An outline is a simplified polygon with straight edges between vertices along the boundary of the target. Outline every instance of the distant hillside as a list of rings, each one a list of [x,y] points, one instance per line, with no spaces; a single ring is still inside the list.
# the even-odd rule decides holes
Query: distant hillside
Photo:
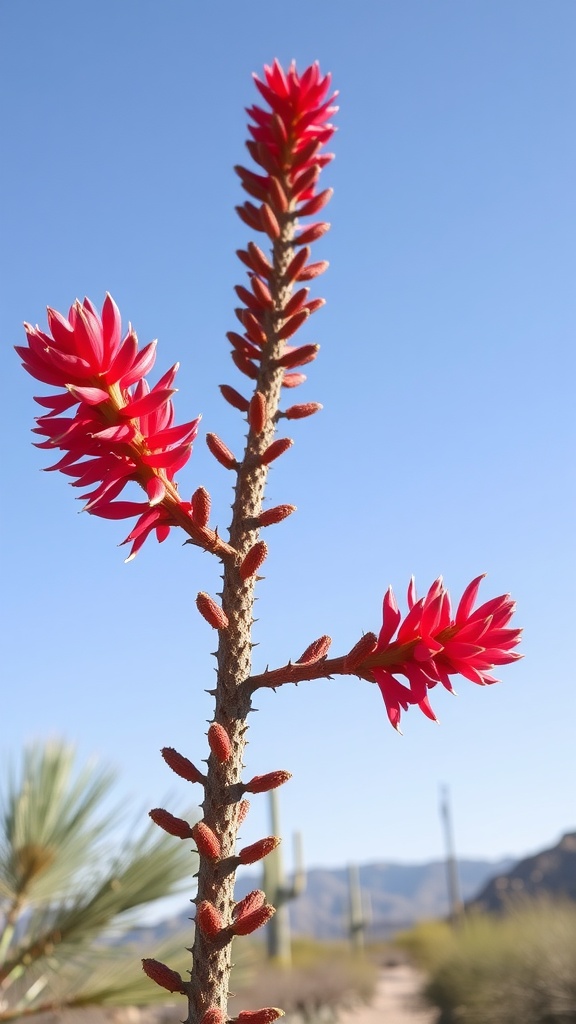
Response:
[[[435,861],[416,865],[392,863],[367,864],[359,868],[366,915],[370,922],[367,932],[369,938],[385,937],[422,919],[445,916],[448,910],[445,862]],[[347,869],[313,869],[307,872],[305,893],[288,905],[293,935],[338,940],[347,936],[348,880]],[[493,875],[505,873],[514,864],[510,859],[496,862],[481,860],[462,860],[458,865],[463,900],[470,899]],[[170,932],[188,927],[191,913],[188,909],[181,915],[145,931],[148,936],[163,937]],[[240,876],[236,886],[236,899],[240,899],[251,890],[262,886],[261,874]]]
[[[386,936],[421,919],[440,917],[448,913],[446,870],[444,862],[437,861],[416,865],[385,863],[364,865],[359,868],[360,882],[363,894],[366,915],[369,921],[368,936],[373,938]],[[346,869],[312,869],[307,874],[306,892],[289,904],[290,920],[293,934],[324,939],[345,938],[347,933],[348,897],[348,875]],[[458,864],[463,900],[468,899],[482,887],[491,876],[505,872],[513,865],[511,860],[496,862],[463,860]],[[238,899],[261,884],[260,876],[241,877],[237,884]]]
[[[576,902],[576,832],[565,834],[556,846],[520,861],[507,871],[497,873],[484,887],[469,905],[485,911],[501,911],[512,897],[524,894],[532,896],[543,894],[566,897]]]

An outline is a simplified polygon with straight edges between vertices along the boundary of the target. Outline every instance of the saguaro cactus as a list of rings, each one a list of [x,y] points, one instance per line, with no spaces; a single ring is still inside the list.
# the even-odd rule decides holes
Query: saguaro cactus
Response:
[[[366,920],[364,912],[358,865],[350,864],[348,868],[348,892],[349,896],[348,907],[348,933],[353,950],[359,952],[363,950],[365,938]]]
[[[268,958],[284,966],[289,966],[291,962],[291,937],[288,904],[305,890],[306,878],[303,862],[301,833],[296,832],[293,837],[294,845],[294,872],[291,884],[286,884],[281,846],[277,846],[263,862],[263,888],[270,904],[276,907],[276,914],[267,922],[266,935]],[[278,795],[276,789],[269,792],[271,834],[278,836],[280,832]]]

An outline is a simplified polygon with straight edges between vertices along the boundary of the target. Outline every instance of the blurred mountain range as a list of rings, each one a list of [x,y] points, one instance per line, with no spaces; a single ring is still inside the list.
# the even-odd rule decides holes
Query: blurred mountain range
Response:
[[[576,902],[576,833],[566,833],[555,846],[517,862],[511,870],[496,873],[468,905],[483,911],[496,912],[503,910],[509,901],[520,896],[532,897],[544,894],[556,898],[564,897]]]

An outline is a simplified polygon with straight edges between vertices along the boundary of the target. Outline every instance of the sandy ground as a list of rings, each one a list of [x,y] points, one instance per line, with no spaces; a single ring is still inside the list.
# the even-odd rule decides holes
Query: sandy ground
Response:
[[[374,1000],[369,1006],[362,1007],[340,1014],[339,1024],[435,1024],[437,1017],[436,1011],[422,1008],[418,998],[420,979],[417,973],[406,964],[383,969],[379,979]]]

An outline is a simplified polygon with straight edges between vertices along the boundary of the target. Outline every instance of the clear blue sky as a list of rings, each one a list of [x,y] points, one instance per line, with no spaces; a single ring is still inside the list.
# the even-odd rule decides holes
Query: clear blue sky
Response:
[[[235,327],[233,286],[245,277],[233,251],[251,237],[232,209],[243,198],[232,165],[245,160],[246,107],[256,98],[250,73],[273,59],[321,62],[340,91],[336,159],[324,176],[336,193],[328,213],[334,229],[314,249],[332,265],[312,292],[329,300],[301,338],[323,346],[297,399],[323,402],[322,414],[294,425],[295,446],[271,471],[270,499],[295,503],[299,513],[269,532],[271,551],[259,596],[254,669],[282,664],[324,631],[334,636],[333,654],[345,653],[365,630],[378,629],[382,594],[391,582],[402,601],[411,572],[423,590],[440,572],[455,597],[473,576],[485,571],[484,598],[512,591],[525,632],[524,661],[502,669],[502,685],[486,689],[458,679],[459,698],[433,691],[440,728],[414,710],[403,718],[404,737],[391,730],[376,686],[350,678],[310,683],[259,696],[247,753],[247,775],[285,767],[295,775],[280,797],[289,864],[289,833],[301,828],[308,865],[338,865],[350,860],[426,860],[443,851],[437,808],[439,783],[450,784],[459,852],[469,856],[519,855],[546,846],[576,825],[574,798],[574,592],[575,65],[576,7],[572,0],[355,0],[232,3],[146,0],[19,0],[1,9],[3,123],[2,338],[5,428],[2,544],[4,569],[2,749],[16,756],[25,742],[58,735],[118,766],[128,820],[172,794],[175,814],[190,798],[159,758],[159,747],[173,745],[195,761],[205,757],[215,636],[194,609],[197,590],[217,591],[217,564],[172,536],[162,548],[150,541],[132,564],[123,565],[125,526],[81,515],[63,476],[41,473],[47,456],[31,446],[37,384],[21,370],[11,347],[23,341],[22,320],[44,323],[46,304],[62,309],[86,293],[99,304],[109,289],[143,342],[159,337],[158,374],[180,359],[179,421],[203,412],[203,429],[217,431],[236,452],[241,446],[242,419],[221,400],[217,385],[244,383],[230,361],[225,332]],[[200,441],[179,482],[185,496],[202,483],[211,490],[220,531],[227,527],[232,483]],[[268,832],[265,797],[256,798],[242,836],[247,843]]]

